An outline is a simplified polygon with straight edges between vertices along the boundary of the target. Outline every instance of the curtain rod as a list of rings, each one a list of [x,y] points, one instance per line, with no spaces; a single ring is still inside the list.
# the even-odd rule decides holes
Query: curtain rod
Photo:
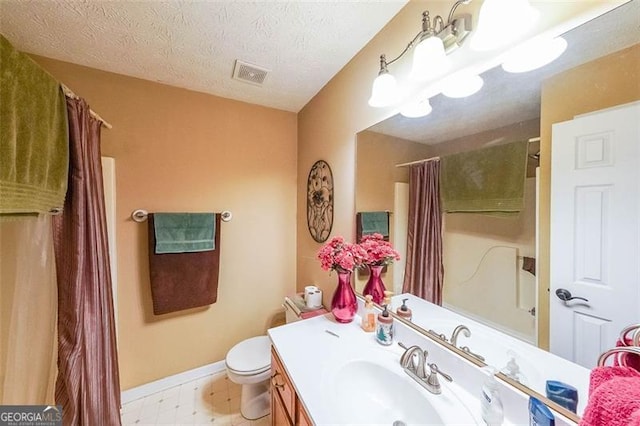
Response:
[[[434,157],[415,161],[406,163],[397,164],[396,167],[403,167],[418,164],[435,160],[439,160],[441,158],[438,156]],[[528,139],[528,143],[537,142],[541,140],[540,137],[536,137]]]
[[[421,163],[428,162],[441,159],[437,156],[435,157],[433,157],[425,159],[405,163],[397,164],[396,167],[403,167],[411,165],[419,164]]]
[[[113,126],[104,119],[101,116],[91,109],[90,110],[90,115],[103,124],[106,128],[111,130]],[[62,88],[65,96],[74,99],[80,99],[70,88],[62,83],[59,84]]]

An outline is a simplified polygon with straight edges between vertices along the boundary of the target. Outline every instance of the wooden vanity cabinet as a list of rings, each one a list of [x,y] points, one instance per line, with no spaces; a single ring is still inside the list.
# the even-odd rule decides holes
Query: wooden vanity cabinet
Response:
[[[295,392],[290,380],[275,350],[272,347],[271,352],[271,404],[272,426],[309,426],[313,425],[309,417]]]

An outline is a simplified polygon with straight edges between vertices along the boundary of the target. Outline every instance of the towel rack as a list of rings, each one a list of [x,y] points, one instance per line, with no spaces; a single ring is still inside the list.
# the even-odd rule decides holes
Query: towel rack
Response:
[[[625,342],[628,334],[634,331],[636,331],[635,336],[636,337],[631,339],[633,340],[635,346],[640,346],[640,324],[633,324],[623,328],[620,334],[620,340],[621,342]]]
[[[625,353],[630,353],[635,354],[640,356],[640,347],[617,347],[608,350],[601,354],[598,360],[598,366],[604,366],[606,361],[610,356],[615,354],[624,352]]]
[[[149,213],[145,210],[141,209],[137,209],[132,212],[131,217],[133,221],[140,223],[147,220]],[[220,213],[222,222],[229,222],[232,218],[232,213],[229,211],[224,211]]]

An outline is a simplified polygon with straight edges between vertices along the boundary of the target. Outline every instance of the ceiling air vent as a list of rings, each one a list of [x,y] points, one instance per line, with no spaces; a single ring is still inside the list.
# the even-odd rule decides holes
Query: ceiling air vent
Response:
[[[236,59],[233,74],[233,78],[240,81],[259,86],[263,84],[266,77],[270,70],[251,64],[238,60]]]

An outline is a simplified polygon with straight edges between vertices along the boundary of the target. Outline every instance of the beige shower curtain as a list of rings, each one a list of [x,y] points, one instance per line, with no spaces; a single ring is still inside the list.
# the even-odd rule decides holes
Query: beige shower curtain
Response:
[[[443,243],[442,238],[442,218],[440,198],[440,159],[436,159],[411,166],[410,175],[409,204],[409,214],[407,242],[407,254],[403,292],[408,292],[438,305],[442,305],[442,289],[444,272],[442,258]]]
[[[41,215],[37,217],[17,219],[10,221],[0,221],[0,405],[45,404],[49,405],[54,403],[54,384],[56,372],[56,312],[57,300],[55,267],[53,251],[50,215]]]
[[[100,153],[100,122],[91,117],[89,107],[84,100],[67,99],[69,121],[70,155],[69,181],[63,214],[54,218],[54,240],[58,285],[58,377],[56,381],[56,403],[63,406],[63,424],[68,425],[120,425],[120,390],[114,316]]]

